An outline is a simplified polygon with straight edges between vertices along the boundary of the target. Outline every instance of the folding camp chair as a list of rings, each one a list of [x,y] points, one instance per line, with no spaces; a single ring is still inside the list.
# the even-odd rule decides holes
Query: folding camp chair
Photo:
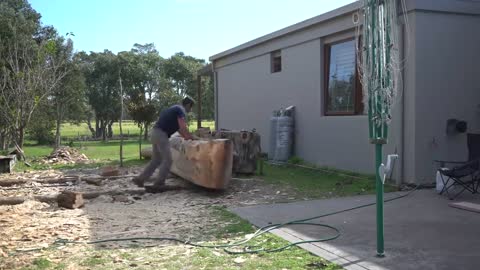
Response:
[[[443,183],[443,188],[440,194],[446,193],[449,199],[454,199],[466,190],[467,190],[473,194],[478,193],[479,189],[480,181],[480,176],[479,172],[480,166],[480,160],[474,160],[467,163],[463,165],[457,166],[451,169],[447,168],[439,168],[440,175]],[[453,195],[448,191],[457,190],[457,187],[461,189],[455,193],[457,194]]]
[[[443,188],[440,194],[446,193],[450,199],[454,199],[466,190],[474,194],[479,192],[480,180],[480,134],[467,134],[468,157],[468,161],[464,162],[452,161],[446,161],[434,160],[440,164],[439,172],[443,183]],[[455,164],[454,168],[445,168],[445,164]],[[457,186],[460,190],[452,196],[453,190],[457,190]]]

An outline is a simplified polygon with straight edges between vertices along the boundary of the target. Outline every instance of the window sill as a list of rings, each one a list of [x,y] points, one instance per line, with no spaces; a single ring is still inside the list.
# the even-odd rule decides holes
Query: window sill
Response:
[[[324,115],[327,116],[348,116],[363,115],[361,114],[360,114],[352,112],[324,112]]]
[[[325,114],[321,116],[323,117],[330,118],[345,118],[352,117],[350,118],[364,117],[368,117],[368,115],[364,114]]]

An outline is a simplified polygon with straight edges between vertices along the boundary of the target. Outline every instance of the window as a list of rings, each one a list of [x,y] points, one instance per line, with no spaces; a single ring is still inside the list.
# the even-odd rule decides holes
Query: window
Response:
[[[282,64],[281,51],[279,50],[271,53],[271,73],[273,73],[280,72],[282,69]]]
[[[325,66],[324,109],[324,115],[350,115],[363,114],[362,90],[357,71],[357,67],[355,39],[349,40],[325,45]]]

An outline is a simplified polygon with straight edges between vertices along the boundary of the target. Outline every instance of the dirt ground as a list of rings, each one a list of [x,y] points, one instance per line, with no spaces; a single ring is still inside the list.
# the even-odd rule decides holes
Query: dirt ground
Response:
[[[212,213],[212,206],[223,206],[227,207],[291,201],[304,199],[292,189],[270,185],[260,179],[250,178],[233,178],[226,191],[211,191],[195,186],[184,180],[176,178],[171,178],[166,181],[168,186],[175,186],[180,189],[154,194],[128,195],[103,195],[86,201],[84,208],[71,210],[60,208],[54,203],[46,203],[30,200],[18,205],[0,205],[0,269],[15,269],[30,262],[36,257],[42,256],[43,249],[54,247],[59,250],[50,260],[57,261],[76,253],[82,245],[52,245],[58,238],[79,241],[90,241],[99,239],[154,236],[159,237],[174,237],[187,240],[198,241],[213,240],[216,226],[223,226]],[[131,181],[131,176],[117,179],[105,179],[100,186],[92,185],[82,181],[71,184],[45,184],[32,182],[10,187],[0,187],[0,197],[7,197],[43,195],[52,195],[65,190],[77,191],[87,193],[96,191],[123,190],[139,190]],[[94,176],[100,174],[99,170],[57,171],[42,171],[4,175],[0,175],[0,182],[15,179],[35,179],[40,182],[44,178],[58,178],[67,175]],[[118,248],[127,247],[133,243],[126,241],[99,245],[103,248]],[[124,175],[137,175],[141,168],[129,168],[120,172]],[[142,242],[142,245],[157,245],[160,243]]]

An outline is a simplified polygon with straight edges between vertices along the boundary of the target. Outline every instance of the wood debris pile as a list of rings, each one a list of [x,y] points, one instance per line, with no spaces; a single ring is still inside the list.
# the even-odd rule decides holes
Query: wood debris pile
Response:
[[[53,181],[56,179],[63,179],[65,176],[62,172],[53,170],[46,170],[44,171],[31,171],[19,173],[19,172],[8,174],[0,174],[0,197],[46,195],[55,192],[60,192],[60,190],[65,188],[64,186],[52,187],[53,185],[57,185],[61,181]]]
[[[88,157],[84,154],[80,153],[77,149],[68,147],[62,147],[55,149],[51,154],[41,161],[45,164],[65,164],[82,163],[86,163],[89,161]]]

